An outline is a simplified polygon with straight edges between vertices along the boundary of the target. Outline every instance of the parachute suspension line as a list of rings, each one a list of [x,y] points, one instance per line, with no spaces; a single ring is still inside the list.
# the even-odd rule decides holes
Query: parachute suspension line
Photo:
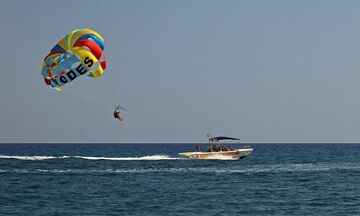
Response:
[[[113,105],[114,106],[118,105],[118,100],[116,100],[113,96],[113,94],[112,94],[108,91],[107,90],[104,86],[102,81],[100,77],[98,80],[98,82],[95,82],[95,84],[97,88],[97,89],[101,90],[102,93],[104,97],[105,98],[109,101],[111,101]],[[108,87],[111,85],[107,85]]]
[[[96,82],[95,84],[98,88],[102,90],[103,94],[111,101],[115,104],[116,104],[116,100],[114,100],[114,98],[112,94],[108,92],[106,88],[104,87],[103,82],[104,81],[106,80],[100,80],[101,78],[98,80],[101,82]],[[108,86],[110,86],[109,84]]]
[[[91,95],[96,98],[103,101],[106,101],[107,104],[112,105],[112,101],[102,95],[97,91],[93,88],[89,87],[83,87],[79,85],[73,85],[77,88],[83,91],[89,93],[87,94]]]
[[[101,89],[103,94],[108,100],[113,102],[114,107],[119,106],[125,111],[127,110],[125,109],[119,105],[120,99],[119,101],[118,95],[115,93],[114,89],[110,83],[112,82],[105,82],[105,80],[103,77],[99,77],[101,78],[98,78],[98,82],[95,82],[96,87],[98,87],[95,89]],[[106,85],[106,84],[110,84],[111,85]]]
[[[81,97],[92,101],[100,103],[104,105],[109,106],[109,103],[105,101],[99,99],[91,95],[87,94],[83,92],[75,91],[71,91],[71,89],[67,88],[69,89],[63,89],[62,91],[67,93]]]
[[[107,104],[109,104],[109,101],[105,100],[95,92],[93,91],[89,88],[85,88],[80,86],[76,84],[72,86],[73,88],[77,89],[80,94],[82,93],[86,95],[96,99],[102,101]]]
[[[120,102],[119,98],[117,94],[115,94],[115,97],[113,94],[114,98],[113,96],[114,100],[118,103],[116,104],[120,106],[119,103]],[[115,92],[113,87],[111,86],[113,85],[109,85],[109,88],[110,92]],[[125,108],[121,107],[123,110],[127,111]]]
[[[69,93],[70,93],[77,96],[90,100],[96,102],[100,103],[104,105],[108,106],[108,104],[103,102],[104,101],[100,101],[96,99],[82,95],[81,95],[77,93],[66,91],[64,92]]]
[[[108,101],[100,96],[95,92],[89,89],[81,87],[78,85],[74,83],[73,82],[70,88],[70,86],[65,90],[70,90],[66,92],[68,92],[84,98],[86,98],[95,101],[99,102],[108,106],[112,106],[112,103],[109,101]],[[71,88],[73,88],[78,91],[71,91]]]

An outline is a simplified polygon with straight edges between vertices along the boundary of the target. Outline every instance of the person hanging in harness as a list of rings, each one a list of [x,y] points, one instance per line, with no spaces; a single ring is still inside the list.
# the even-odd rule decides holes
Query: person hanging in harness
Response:
[[[114,118],[118,119],[120,122],[123,121],[123,117],[121,116],[120,109],[126,110],[123,108],[119,105],[118,105],[114,107],[116,108],[115,109],[113,113]]]

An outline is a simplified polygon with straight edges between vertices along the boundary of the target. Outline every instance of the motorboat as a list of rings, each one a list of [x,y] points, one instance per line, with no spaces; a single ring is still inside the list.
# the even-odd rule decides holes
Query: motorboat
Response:
[[[187,152],[179,153],[180,156],[192,159],[210,159],[229,160],[235,160],[244,158],[251,154],[253,150],[252,148],[242,148],[240,149],[230,150],[226,151],[212,152]]]
[[[207,135],[209,142],[210,146],[207,151],[203,152],[202,151],[190,152],[184,152],[178,153],[180,156],[192,159],[208,159],[229,160],[236,160],[244,158],[251,154],[253,150],[253,148],[247,146],[242,148],[233,149],[229,149],[223,146],[218,146],[220,140],[229,140],[238,141],[241,139],[230,137],[220,136],[214,137],[216,136]],[[197,148],[200,149],[199,145],[197,145]]]

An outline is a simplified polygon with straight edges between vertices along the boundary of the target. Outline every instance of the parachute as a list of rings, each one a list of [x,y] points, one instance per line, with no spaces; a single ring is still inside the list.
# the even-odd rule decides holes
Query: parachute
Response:
[[[102,36],[95,31],[88,29],[78,29],[71,32],[63,38],[52,48],[50,52],[45,58],[42,67],[41,75],[42,75],[46,84],[52,89],[61,90],[66,85],[78,78],[88,76],[88,77],[97,78],[103,74],[106,67],[106,59],[104,53],[104,40]]]

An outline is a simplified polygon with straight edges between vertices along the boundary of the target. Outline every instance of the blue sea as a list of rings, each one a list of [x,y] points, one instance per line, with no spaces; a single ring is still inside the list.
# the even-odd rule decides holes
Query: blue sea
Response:
[[[251,144],[255,151],[248,157],[241,160],[194,160],[179,158],[177,152],[194,151],[195,147],[191,144],[0,144],[0,215],[360,215],[360,144]]]

